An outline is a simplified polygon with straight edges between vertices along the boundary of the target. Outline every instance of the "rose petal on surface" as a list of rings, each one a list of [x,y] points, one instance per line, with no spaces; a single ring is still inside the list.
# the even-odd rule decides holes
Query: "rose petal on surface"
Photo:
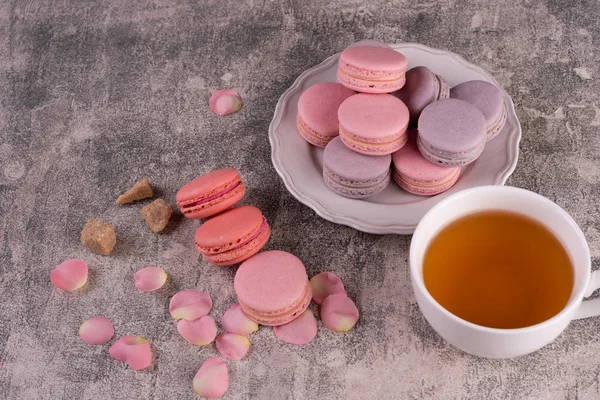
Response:
[[[205,316],[193,321],[189,321],[182,319],[177,322],[177,329],[180,335],[187,341],[192,344],[199,346],[203,346],[212,343],[216,336],[217,332],[217,327],[214,319],[210,316]]]
[[[196,374],[193,380],[193,387],[195,392],[199,395],[208,398],[217,398],[222,396],[227,390],[229,386],[229,382],[228,369],[224,362],[217,357],[211,357],[204,362]]]
[[[172,317],[177,320],[182,319],[192,321],[202,317],[208,314],[212,307],[212,300],[208,294],[198,291],[190,289],[186,289],[175,294],[171,299],[169,307],[169,311]]]
[[[356,323],[359,317],[359,312],[353,301],[344,294],[334,294],[329,296],[323,301],[320,314],[323,324],[330,330],[338,332],[345,332],[351,329]]]
[[[320,306],[325,298],[332,294],[346,294],[343,284],[338,276],[329,272],[323,272],[310,278],[310,282],[313,294],[312,300]]]
[[[110,347],[109,352],[110,356],[115,359],[127,363],[133,370],[140,370],[149,367],[152,361],[152,352],[150,344],[145,338],[138,336],[125,336],[120,338]]]
[[[297,318],[288,324],[273,327],[274,333],[277,338],[287,343],[298,345],[303,345],[312,341],[317,336],[317,321],[312,312],[308,309]]]
[[[231,333],[223,333],[218,336],[216,340],[216,348],[222,356],[228,359],[236,361],[242,359],[248,352],[251,344],[248,338],[242,335]]]
[[[104,317],[94,317],[83,322],[79,329],[79,335],[87,344],[94,345],[102,345],[107,343],[114,335],[114,328],[112,322],[108,319]]]
[[[51,271],[50,276],[51,282],[59,289],[71,292],[81,288],[86,284],[88,277],[88,267],[84,260],[78,259],[70,259],[64,261]]]
[[[216,114],[221,116],[230,114],[236,112],[240,110],[242,106],[242,100],[238,93],[232,90],[228,89],[223,89],[214,92],[211,96],[209,100],[209,106],[212,111]]]
[[[146,292],[153,291],[160,289],[165,283],[167,279],[167,274],[162,268],[158,267],[147,267],[139,270],[133,275],[135,281],[135,285],[138,290]]]
[[[221,321],[224,329],[228,332],[246,336],[254,332],[258,331],[259,327],[257,323],[248,318],[242,310],[240,305],[236,303],[229,308],[224,314]]]

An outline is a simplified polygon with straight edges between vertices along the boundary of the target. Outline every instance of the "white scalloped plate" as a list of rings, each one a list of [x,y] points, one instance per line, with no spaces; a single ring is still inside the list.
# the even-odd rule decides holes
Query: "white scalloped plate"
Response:
[[[301,202],[313,209],[320,216],[335,223],[347,225],[361,231],[380,234],[412,234],[420,220],[428,210],[444,198],[461,190],[484,185],[503,185],[516,168],[521,129],[512,101],[508,94],[501,88],[507,111],[507,122],[501,133],[487,144],[485,150],[478,160],[464,168],[456,185],[447,192],[431,197],[422,197],[410,194],[402,190],[393,182],[381,193],[366,199],[350,199],[337,195],[326,186],[322,177],[322,149],[310,145],[300,137],[295,124],[298,99],[304,90],[319,82],[335,82],[339,56],[339,52],[300,75],[294,83],[279,99],[269,130],[273,164],[291,194]],[[485,70],[468,62],[458,55],[417,44],[396,44],[391,46],[408,58],[408,69],[423,64],[434,72],[443,76],[451,86],[470,80],[484,80],[499,86],[495,79]]]

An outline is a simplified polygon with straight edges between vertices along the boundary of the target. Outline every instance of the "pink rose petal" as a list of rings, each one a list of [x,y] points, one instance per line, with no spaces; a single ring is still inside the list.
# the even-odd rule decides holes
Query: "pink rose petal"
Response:
[[[152,361],[152,352],[150,344],[145,338],[138,336],[125,336],[120,338],[110,347],[109,352],[110,356],[115,359],[127,363],[133,370],[140,370],[149,367]]]
[[[202,317],[208,314],[212,307],[212,300],[208,294],[198,291],[190,289],[186,289],[175,294],[171,299],[169,307],[169,311],[172,317],[177,320],[182,319],[192,321]]]
[[[53,284],[58,288],[62,290],[72,292],[82,287],[86,284],[88,277],[88,266],[82,259],[70,259],[64,261],[51,271],[50,278]]]
[[[308,308],[304,313],[290,323],[283,325],[274,327],[274,333],[277,338],[287,343],[298,345],[303,345],[312,341],[317,336],[317,321],[312,312]]]
[[[328,296],[332,294],[338,294],[336,293],[346,294],[344,287],[339,277],[332,273],[328,272],[323,272],[316,275],[311,278],[310,282],[313,294],[312,300],[317,304],[321,305],[324,299]]]
[[[359,317],[359,312],[353,301],[344,294],[334,294],[327,297],[323,302],[320,313],[323,324],[330,330],[338,332],[345,332],[351,329],[356,323]]]
[[[223,89],[214,92],[209,100],[209,106],[212,111],[216,114],[221,116],[230,114],[236,112],[240,110],[242,106],[242,100],[238,93],[232,90],[227,89]]]
[[[257,323],[248,318],[242,310],[240,305],[236,303],[229,308],[222,317],[222,324],[224,329],[228,332],[246,336],[260,329]]]
[[[208,398],[217,398],[222,396],[227,390],[229,386],[229,382],[228,369],[224,362],[217,357],[211,357],[204,362],[196,374],[193,380],[193,387],[195,392],[199,395]]]
[[[189,321],[182,319],[177,322],[177,329],[181,336],[190,343],[199,346],[203,346],[212,343],[216,336],[217,332],[217,327],[214,319],[210,316],[205,316],[193,321]]]
[[[82,323],[79,329],[79,335],[85,342],[91,345],[102,345],[107,343],[114,335],[114,328],[112,322],[108,319],[104,317],[94,317]]]
[[[154,291],[160,289],[165,283],[167,279],[167,275],[163,269],[159,267],[147,267],[137,271],[133,276],[135,281],[135,285],[138,290],[145,292]]]
[[[236,361],[242,359],[247,353],[250,348],[250,342],[247,337],[238,334],[230,333],[223,333],[218,336],[216,340],[216,348],[222,356],[228,359]]]

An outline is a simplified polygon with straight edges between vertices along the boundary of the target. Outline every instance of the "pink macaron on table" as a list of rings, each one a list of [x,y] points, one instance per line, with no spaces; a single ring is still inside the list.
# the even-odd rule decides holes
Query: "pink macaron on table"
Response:
[[[273,165],[290,193],[325,219],[366,232],[381,234],[412,234],[424,214],[445,197],[464,189],[487,185],[503,185],[516,167],[521,129],[511,98],[488,72],[453,53],[417,44],[386,44],[371,41],[351,44],[341,53],[335,54],[301,74],[279,99],[269,130]],[[440,99],[457,98],[441,106],[450,115],[456,107],[464,115],[477,114],[475,121],[469,125],[469,139],[448,143],[438,143],[438,128],[461,119],[447,116],[448,121],[423,121],[421,128],[426,133],[417,152],[425,152],[423,161],[416,152],[410,164],[402,163],[399,168],[390,167],[395,179],[383,189],[370,196],[346,196],[344,191],[332,189],[331,175],[332,160],[326,160],[328,167],[324,169],[324,150],[322,145],[314,145],[298,127],[298,118],[306,118],[307,105],[299,104],[302,94],[312,87],[329,82],[340,84],[357,92],[339,105],[338,119],[340,140],[353,151],[376,156],[394,153],[406,144],[409,112],[411,126],[417,128],[415,118],[432,113],[423,113],[429,101],[433,107]],[[438,185],[437,189],[417,190],[412,183],[426,183],[413,167],[423,164],[427,167],[427,173],[457,181],[452,185]],[[459,160],[454,156],[446,163],[448,148],[460,155],[469,149],[473,155]],[[480,85],[494,93],[483,101],[475,96]],[[428,162],[460,170],[450,173],[429,166]],[[460,86],[452,97],[452,88],[469,81],[484,82]],[[334,132],[323,132],[329,141],[338,135]],[[397,155],[396,160],[413,154],[406,150]],[[389,93],[402,100],[396,108]],[[387,107],[398,110],[398,115],[386,111]],[[349,173],[345,180],[353,179],[353,174]],[[426,67],[411,71],[414,67]]]

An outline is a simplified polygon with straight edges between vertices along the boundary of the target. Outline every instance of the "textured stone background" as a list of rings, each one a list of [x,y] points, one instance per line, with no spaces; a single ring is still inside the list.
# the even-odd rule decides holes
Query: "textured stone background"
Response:
[[[243,2],[207,1],[22,1],[0,1],[0,399],[194,399],[191,379],[205,358],[217,354],[213,346],[198,349],[181,340],[167,311],[168,298],[182,288],[199,288],[213,295],[217,320],[234,300],[232,288],[234,269],[212,267],[198,259],[192,243],[197,221],[176,219],[166,234],[152,235],[140,215],[140,205],[115,207],[114,198],[137,179],[145,175],[171,204],[178,188],[198,174],[226,165],[240,169],[250,189],[244,202],[262,208],[275,232],[267,248],[291,251],[304,261],[310,275],[327,270],[339,273],[363,315],[353,332],[342,335],[321,329],[315,342],[300,348],[279,342],[267,327],[252,336],[253,352],[243,361],[229,363],[231,383],[226,399],[600,399],[600,318],[574,322],[556,342],[529,356],[511,360],[486,360],[466,355],[444,343],[421,317],[410,287],[407,263],[409,237],[370,235],[324,221],[289,195],[271,164],[267,130],[277,99],[301,72],[358,39],[374,38],[389,42],[418,42],[457,53],[490,71],[513,97],[523,128],[520,161],[508,184],[540,192],[570,211],[589,239],[595,269],[600,265],[600,90],[599,5],[594,1],[485,0],[481,1],[349,1],[251,0]],[[76,336],[81,321],[102,314],[114,320],[117,335],[143,335],[153,343],[157,358],[149,372],[136,372],[108,357],[107,346],[89,347]],[[106,219],[116,226],[119,242],[111,257],[93,256],[79,244],[79,233],[88,216]],[[92,269],[88,287],[79,293],[67,294],[52,288],[48,272],[65,258],[85,258]],[[209,88],[235,87],[246,101],[241,113],[219,119],[208,110]],[[131,273],[147,265],[162,265],[170,274],[169,286],[152,295],[136,292]]]

